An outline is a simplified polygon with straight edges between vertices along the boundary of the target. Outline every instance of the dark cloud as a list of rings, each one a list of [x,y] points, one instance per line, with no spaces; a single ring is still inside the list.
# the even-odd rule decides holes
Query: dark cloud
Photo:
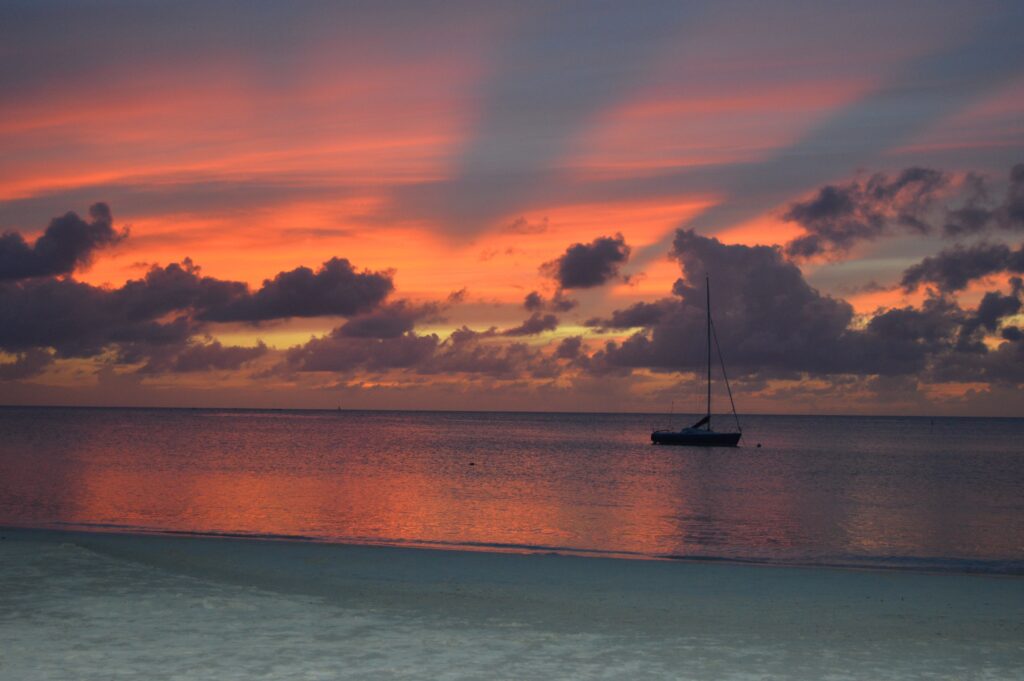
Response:
[[[947,210],[945,224],[943,228],[944,235],[948,237],[956,237],[981,233],[987,230],[993,218],[993,210],[988,205],[990,196],[987,182],[985,177],[971,172],[965,179],[964,184],[965,197],[962,205]]]
[[[715,319],[726,360],[730,365],[747,372],[770,371],[827,371],[835,367],[837,350],[853,317],[853,310],[846,302],[823,295],[808,285],[797,267],[784,259],[779,248],[764,246],[725,245],[715,239],[680,230],[675,239],[673,255],[682,265],[687,278],[677,281],[674,290],[678,301],[660,301],[656,320],[646,332],[636,334],[620,345],[610,344],[607,352],[609,363],[622,366],[676,369],[699,367],[705,358],[704,328],[705,308],[704,274],[710,274]],[[632,309],[619,313],[621,319],[639,310]],[[650,312],[649,308],[638,308],[642,312]]]
[[[1015,273],[1024,273],[1024,244],[1015,251],[1005,244],[981,243],[966,247],[959,244],[936,255],[927,257],[904,271],[900,285],[909,292],[925,284],[934,284],[941,292],[952,292],[963,290],[971,281],[990,275],[1004,272]]]
[[[441,306],[435,303],[420,305],[414,305],[403,299],[383,306],[376,310],[353,317],[338,329],[338,335],[361,338],[393,338],[404,335],[413,330],[417,321],[437,316],[441,310]]]
[[[545,314],[543,315],[539,312],[534,312],[531,316],[518,326],[503,330],[501,335],[510,336],[536,335],[547,331],[553,330],[558,327],[559,321],[555,315],[551,314]]]
[[[97,355],[111,344],[143,342],[151,344],[182,343],[197,330],[197,325],[183,315],[169,315],[170,308],[159,307],[147,312],[127,303],[122,297],[123,289],[112,291],[67,279],[33,279],[14,284],[0,285],[0,348],[10,352],[22,352],[32,348],[54,348],[59,357],[87,357]]]
[[[673,287],[677,298],[620,310],[602,324],[618,318],[623,325],[646,320],[645,328],[621,343],[610,342],[592,358],[610,366],[683,371],[699,370],[705,358],[703,273],[711,274],[713,316],[722,351],[731,373],[739,377],[752,375],[796,378],[802,375],[926,375],[965,353],[987,353],[980,334],[997,330],[999,323],[1016,310],[1020,286],[1016,283],[1011,298],[995,293],[988,295],[975,311],[966,311],[947,298],[930,297],[919,307],[905,307],[879,311],[863,324],[856,324],[850,304],[827,296],[809,286],[798,269],[776,247],[729,245],[686,231],[678,231],[673,254],[682,265],[685,276]]]
[[[935,203],[940,191],[949,184],[950,176],[939,171],[916,167],[907,169],[892,179],[882,174],[875,174],[867,180],[822,187],[812,199],[791,204],[783,216],[785,220],[798,223],[807,233],[789,242],[785,248],[787,256],[798,258],[845,252],[860,242],[874,240],[898,228],[925,234],[931,230],[924,213]]]
[[[562,290],[558,290],[550,301],[546,299],[536,291],[531,292],[525,297],[523,307],[529,311],[534,311],[549,310],[555,312],[566,312],[573,309],[578,305],[578,301],[570,298],[565,297]]]
[[[175,311],[188,311],[196,318],[205,319],[210,313],[235,307],[251,297],[248,286],[242,282],[226,281],[203,275],[200,268],[187,258],[181,263],[172,263],[163,267],[153,266],[146,273],[143,278],[126,282],[121,288],[109,292],[111,305],[115,306],[125,317],[132,320],[157,318]]]
[[[360,369],[374,371],[418,367],[433,357],[440,340],[435,334],[421,336],[410,332],[402,335],[388,338],[356,337],[343,335],[338,328],[326,336],[312,339],[306,344],[289,349],[286,354],[286,363],[291,370],[306,372],[336,372],[347,373]]]
[[[498,379],[512,379],[524,377],[549,378],[556,376],[559,370],[554,358],[524,343],[494,342],[497,330],[476,331],[462,326],[443,341],[435,334],[421,336],[411,332],[392,338],[357,338],[343,335],[339,330],[287,350],[285,366],[288,371],[350,373],[359,371],[382,372],[397,370],[422,375],[478,375]]]
[[[517,342],[500,344],[479,342],[479,336],[470,336],[457,341],[449,341],[440,347],[437,354],[430,362],[419,368],[419,373],[430,374],[472,374],[485,375],[493,378],[512,379],[527,375],[535,377],[553,377],[557,372],[557,368],[537,350],[524,343]]]
[[[267,353],[267,346],[261,342],[255,347],[225,346],[216,340],[208,343],[189,342],[182,347],[164,347],[149,353],[148,361],[138,371],[145,374],[178,373],[218,370],[236,370]]]
[[[112,231],[109,209],[101,203],[92,207],[92,223],[85,223],[72,213],[55,220],[30,250],[16,234],[3,237],[4,257],[27,258],[13,266],[3,259],[6,274],[15,281],[0,282],[0,349],[18,358],[3,365],[3,376],[25,376],[53,358],[94,357],[109,350],[117,363],[142,364],[143,373],[178,372],[236,368],[267,351],[263,344],[254,348],[226,347],[215,341],[203,343],[193,339],[212,322],[260,322],[291,317],[332,316],[355,316],[352,325],[343,327],[348,334],[402,334],[392,329],[438,311],[439,305],[413,307],[401,301],[373,314],[393,289],[391,272],[356,271],[347,259],[331,258],[316,272],[304,267],[278,274],[254,292],[245,284],[206,276],[188,259],[162,267],[152,266],[142,278],[129,281],[119,288],[96,287],[67,278],[43,275],[64,274],[85,262],[94,250],[124,237]]]
[[[294,317],[349,316],[370,310],[383,301],[394,288],[391,274],[386,272],[356,271],[347,259],[331,258],[317,272],[303,266],[280,274],[272,279],[265,280],[256,292],[240,296],[217,306],[206,307],[199,316],[204,320],[221,322],[234,321],[255,322]]]
[[[1024,164],[1017,164],[1011,169],[1005,196],[1000,202],[994,203],[991,199],[991,193],[986,178],[973,174],[969,175],[965,183],[967,194],[962,206],[948,210],[943,231],[947,236],[956,237],[985,233],[997,228],[1009,231],[1017,231],[1024,230]]]
[[[187,259],[183,263],[151,268],[142,279],[129,281],[121,288],[111,292],[112,302],[129,319],[154,318],[175,311],[188,310],[198,322],[259,322],[293,317],[348,316],[374,309],[394,289],[390,273],[365,271],[357,273],[347,259],[331,258],[316,272],[303,266],[280,274],[264,283],[255,293],[245,283],[222,280],[203,275],[200,268]]]
[[[1010,229],[1024,229],[1024,163],[1013,166],[1011,171],[1009,188],[1006,199],[1003,205],[1002,214],[1004,222],[1003,227]]]
[[[1024,384],[1024,334],[1020,334],[1020,329],[1014,327],[1017,333],[1002,336],[1005,340],[997,346],[995,350],[986,353],[982,358],[980,365],[980,371],[974,375],[973,379],[968,371],[966,380],[975,380],[981,379],[996,384],[1007,384],[1017,386]]]
[[[583,342],[582,337],[578,336],[564,338],[556,348],[554,356],[559,359],[575,360],[581,356],[583,351]]]
[[[526,295],[524,302],[524,308],[528,311],[536,311],[542,309],[545,303],[544,299],[538,292],[534,291]]]
[[[623,310],[615,310],[610,318],[605,319],[597,318],[590,319],[585,322],[585,326],[613,329],[625,329],[655,325],[666,315],[672,312],[676,305],[676,301],[668,298],[651,303],[639,302]]]
[[[832,373],[877,374],[889,376],[922,373],[932,357],[950,353],[965,315],[955,303],[941,298],[933,298],[925,301],[921,308],[908,307],[889,309],[872,317],[863,331],[850,330],[845,335],[845,342],[835,348],[846,353],[845,358],[836,360]]]
[[[90,222],[85,221],[72,211],[61,217],[54,218],[44,232],[30,248],[22,235],[16,232],[8,232],[0,236],[0,281],[7,281],[67,274],[90,263],[96,251],[117,243],[127,236],[127,231],[118,232],[113,229],[110,209],[105,203],[96,203],[90,207]]]
[[[933,362],[930,378],[936,381],[957,381],[1016,386],[1024,383],[1024,334],[1019,327],[1005,324],[1007,320],[1020,312],[1024,304],[1021,299],[1024,292],[1024,281],[1015,277],[1011,282],[1012,289],[1008,296],[998,292],[987,292],[976,310],[964,314],[964,322],[961,326],[955,352],[946,353]],[[989,343],[995,331],[1000,342],[993,348],[984,342],[985,336],[989,334]]]
[[[987,347],[984,343],[981,334],[985,332],[992,333],[998,330],[1003,320],[1018,313],[1022,309],[1021,294],[1024,284],[1019,276],[1011,279],[1011,292],[1005,295],[997,291],[991,291],[986,293],[973,313],[966,317],[960,329],[957,349],[963,352],[987,353]],[[1004,335],[1007,340],[1015,340]]]
[[[612,237],[599,237],[589,244],[577,243],[570,246],[562,256],[542,266],[541,271],[545,274],[554,278],[562,289],[590,288],[601,285],[618,276],[620,267],[628,261],[631,250],[620,233]]]
[[[25,352],[17,354],[12,362],[0,362],[0,381],[12,381],[30,378],[40,373],[54,361],[51,353],[45,350],[34,348]]]
[[[200,329],[205,321],[241,321],[254,322],[287,317],[349,315],[376,306],[393,288],[389,274],[354,271],[347,260],[331,259],[317,274],[304,267],[280,274],[253,294],[244,283],[219,280],[202,274],[190,261],[150,269],[143,279],[129,281],[121,288],[110,290],[70,280],[41,278],[0,285],[0,348],[19,352],[32,347],[53,347],[60,356],[93,356],[112,343],[180,344]]]

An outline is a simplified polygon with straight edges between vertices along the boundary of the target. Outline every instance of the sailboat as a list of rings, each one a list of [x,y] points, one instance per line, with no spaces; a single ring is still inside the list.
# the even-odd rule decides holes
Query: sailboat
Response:
[[[724,363],[711,317],[710,294],[710,281],[706,276],[706,325],[707,347],[707,410],[704,416],[691,426],[676,431],[670,430],[656,430],[650,434],[652,443],[662,445],[709,446],[734,447],[738,445],[742,432],[725,369]],[[723,377],[728,393],[736,426],[736,432],[718,432],[713,430],[711,424],[711,354],[712,338],[718,352]]]

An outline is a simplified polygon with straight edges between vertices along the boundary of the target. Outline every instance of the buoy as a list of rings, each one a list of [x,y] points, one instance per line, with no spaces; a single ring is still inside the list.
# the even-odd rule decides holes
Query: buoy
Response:
[[[761,448],[761,443],[757,443],[756,447],[759,448]]]

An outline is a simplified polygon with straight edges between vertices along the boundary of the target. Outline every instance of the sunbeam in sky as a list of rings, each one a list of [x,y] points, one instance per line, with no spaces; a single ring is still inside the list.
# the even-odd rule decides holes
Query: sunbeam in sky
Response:
[[[770,412],[1021,414],[1024,409],[1024,254],[1024,10],[1018,2],[874,2],[852,6],[795,2],[600,2],[3,3],[0,11],[0,360],[0,403],[33,404],[651,411],[699,377],[704,276],[709,274],[737,393],[748,410]]]

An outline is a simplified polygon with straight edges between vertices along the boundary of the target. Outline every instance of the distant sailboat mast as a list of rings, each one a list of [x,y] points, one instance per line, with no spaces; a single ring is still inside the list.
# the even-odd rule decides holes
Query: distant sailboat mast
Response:
[[[711,316],[710,299],[710,286],[708,274],[706,276],[707,298],[708,351],[708,415],[709,423],[708,428],[710,431],[710,375],[711,353],[711,340],[713,338],[719,357],[723,378],[725,384],[736,426],[738,432],[742,433],[742,428],[740,424],[725,366],[724,357],[721,350]]]
[[[705,277],[706,289],[706,357],[707,361],[706,414],[691,426],[680,431],[658,430],[651,433],[651,439],[654,444],[665,444],[703,446],[736,446],[742,435],[733,397],[720,347],[711,314],[710,299],[710,278],[707,273]],[[719,355],[722,372],[736,425],[736,432],[713,432],[711,425],[712,397],[712,341]]]
[[[711,319],[710,296],[710,284],[709,275],[706,273],[706,316],[707,348],[707,403],[706,422],[707,430],[711,431],[711,410],[712,406],[711,401]]]

